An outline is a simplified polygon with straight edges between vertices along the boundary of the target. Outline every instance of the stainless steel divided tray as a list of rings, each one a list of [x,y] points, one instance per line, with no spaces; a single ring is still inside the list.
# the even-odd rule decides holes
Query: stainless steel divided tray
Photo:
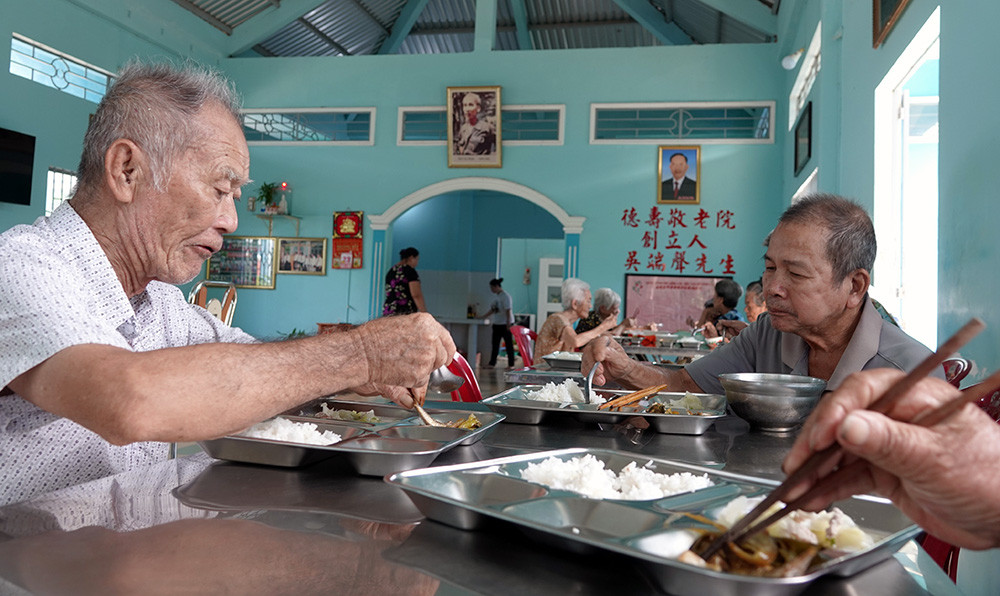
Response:
[[[229,461],[287,467],[303,466],[335,456],[344,457],[359,474],[376,476],[430,465],[440,454],[457,446],[474,444],[494,430],[505,416],[491,412],[474,412],[483,425],[475,430],[425,426],[416,415],[401,420],[395,424],[375,429],[366,429],[344,422],[327,421],[309,417],[284,415],[280,416],[295,422],[309,422],[315,424],[320,432],[331,431],[341,436],[341,442],[324,446],[303,444],[238,436],[230,436],[199,442],[203,449],[212,457]],[[460,410],[427,409],[428,413],[437,421],[444,423],[462,420],[472,412]]]
[[[526,424],[540,424],[554,419],[567,417],[589,423],[606,423],[613,424],[635,416],[641,416],[659,433],[701,435],[717,420],[726,415],[726,400],[724,396],[711,394],[695,394],[706,407],[703,414],[657,414],[644,412],[645,407],[640,405],[625,407],[621,411],[599,410],[597,404],[565,404],[526,399],[525,393],[541,390],[542,385],[522,385],[507,390],[481,402],[493,411],[505,415],[507,422]],[[666,403],[684,397],[685,393],[671,392],[656,393],[645,400],[643,404]],[[630,392],[622,390],[596,390],[603,398],[614,399]]]
[[[539,539],[580,553],[600,548],[633,557],[649,571],[650,578],[662,591],[683,596],[726,595],[790,595],[800,593],[813,581],[824,575],[849,576],[889,557],[920,530],[898,510],[885,500],[858,496],[835,504],[876,540],[872,548],[831,559],[809,574],[783,578],[755,577],[709,570],[677,561],[674,557],[690,543],[690,532],[707,527],[682,513],[694,513],[713,518],[718,510],[738,495],[759,496],[776,487],[776,482],[693,465],[610,450],[577,448],[520,455],[471,463],[399,472],[387,477],[386,481],[403,489],[427,518],[463,529],[474,529],[491,518],[513,523]],[[528,465],[552,457],[564,460],[591,454],[616,473],[632,462],[662,474],[688,472],[698,475],[707,474],[715,485],[705,489],[648,501],[599,500],[521,480],[521,471]]]
[[[553,370],[559,370],[580,372],[582,360],[579,353],[565,352],[555,352],[542,357]]]
[[[413,411],[394,404],[375,403],[369,402],[322,398],[301,405],[283,413],[287,416],[295,416],[315,418],[328,422],[340,423],[361,428],[375,430],[410,421],[417,414]],[[375,422],[367,422],[356,420],[332,419],[324,416],[322,406],[325,404],[329,410],[364,412],[371,412],[379,419]]]

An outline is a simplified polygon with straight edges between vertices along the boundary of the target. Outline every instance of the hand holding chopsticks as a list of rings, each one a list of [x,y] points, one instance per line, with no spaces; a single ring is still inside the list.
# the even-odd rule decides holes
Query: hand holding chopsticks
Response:
[[[843,463],[832,475],[826,475],[842,457],[844,451],[838,443],[834,442],[825,448],[814,452],[791,473],[788,478],[747,515],[709,545],[701,554],[706,560],[728,542],[734,542],[752,533],[763,529],[801,504],[814,501],[824,491],[829,493],[831,485],[842,481],[846,476],[870,465],[863,461]],[[982,330],[985,324],[974,318],[934,353],[907,375],[896,380],[881,396],[868,406],[868,410],[891,416],[896,415],[895,408],[906,393],[925,377],[941,365],[943,361]],[[975,395],[965,394],[944,403],[929,414],[908,422],[919,424],[926,424],[940,421],[956,411]],[[786,507],[760,523],[750,527],[773,503],[790,498],[796,499]],[[992,383],[983,383],[983,390],[989,390]],[[799,441],[803,441],[808,429],[804,429]]]

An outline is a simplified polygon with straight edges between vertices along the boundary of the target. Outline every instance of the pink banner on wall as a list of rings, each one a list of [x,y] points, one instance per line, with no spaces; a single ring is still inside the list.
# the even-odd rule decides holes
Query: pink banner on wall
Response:
[[[658,323],[661,331],[691,330],[687,322],[688,317],[697,320],[702,312],[705,302],[713,298],[715,294],[714,286],[723,277],[701,277],[637,274],[625,274],[624,315],[637,319],[639,325],[646,325],[652,322]]]

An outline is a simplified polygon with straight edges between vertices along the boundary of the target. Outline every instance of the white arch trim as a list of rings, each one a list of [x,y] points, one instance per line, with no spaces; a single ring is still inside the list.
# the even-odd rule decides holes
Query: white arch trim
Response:
[[[489,190],[502,192],[520,197],[537,205],[552,215],[561,223],[565,234],[581,234],[586,218],[581,216],[571,216],[551,199],[529,187],[503,179],[490,177],[464,177],[446,180],[424,187],[402,198],[381,214],[371,215],[369,219],[372,230],[386,230],[395,219],[410,208],[430,198],[451,192],[466,190]]]

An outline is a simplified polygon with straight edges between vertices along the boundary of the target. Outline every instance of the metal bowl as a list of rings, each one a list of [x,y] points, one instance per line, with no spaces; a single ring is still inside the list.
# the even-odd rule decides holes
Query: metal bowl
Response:
[[[726,392],[727,399],[735,414],[760,430],[775,432],[785,432],[793,430],[804,422],[819,401],[827,383],[821,379],[805,376],[785,374],[759,373],[727,373],[719,375],[720,381]]]

